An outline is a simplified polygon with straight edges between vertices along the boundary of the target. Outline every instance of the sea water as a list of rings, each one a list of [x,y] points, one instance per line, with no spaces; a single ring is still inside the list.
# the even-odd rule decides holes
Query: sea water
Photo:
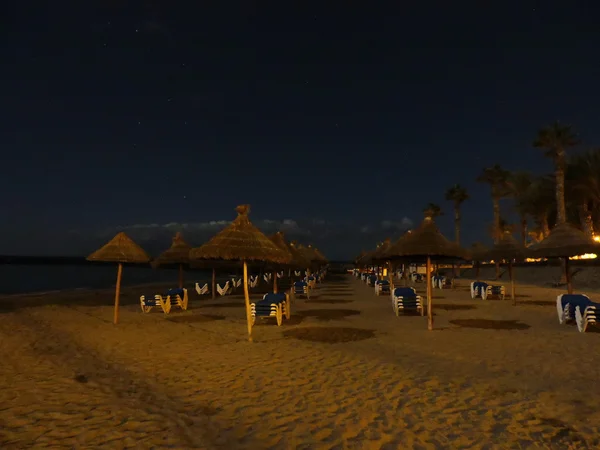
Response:
[[[77,289],[97,289],[114,287],[116,283],[117,265],[74,265],[0,264],[0,294],[16,294]],[[127,286],[152,283],[178,283],[178,270],[124,265],[122,275],[122,285]],[[202,270],[184,271],[184,281],[188,288],[192,288],[195,282],[210,283],[212,271]],[[217,274],[217,282],[232,278],[227,273]]]

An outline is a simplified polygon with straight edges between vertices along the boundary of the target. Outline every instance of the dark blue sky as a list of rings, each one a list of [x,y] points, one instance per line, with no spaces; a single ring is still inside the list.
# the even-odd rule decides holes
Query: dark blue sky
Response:
[[[188,239],[198,245],[220,226],[205,223],[233,219],[236,204],[251,203],[253,219],[270,230],[283,226],[290,236],[317,243],[330,257],[349,257],[389,234],[398,235],[404,217],[418,223],[427,202],[440,203],[448,214],[438,221],[443,232],[452,237],[451,205],[443,200],[446,189],[457,181],[467,187],[472,198],[464,204],[464,244],[487,238],[492,209],[487,187],[474,182],[482,168],[498,162],[507,168],[547,172],[551,166],[531,144],[538,128],[557,119],[573,125],[588,145],[600,143],[597,125],[600,90],[600,29],[597,24],[600,8],[596,2],[514,1],[491,7],[475,1],[440,1],[336,7],[311,4],[257,7],[249,2],[217,2],[219,7],[201,7],[199,2],[179,2],[175,7],[166,2],[16,2],[3,13],[0,94],[2,164],[0,168],[0,254],[85,254],[119,227],[132,227],[131,235],[153,248],[168,246],[170,232],[179,226],[163,227],[166,223],[187,224]]]

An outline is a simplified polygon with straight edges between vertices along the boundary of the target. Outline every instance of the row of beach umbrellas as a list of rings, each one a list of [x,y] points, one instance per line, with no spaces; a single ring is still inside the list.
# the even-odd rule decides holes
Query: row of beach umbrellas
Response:
[[[563,258],[568,294],[573,292],[569,266],[569,257],[591,253],[600,254],[600,245],[586,234],[569,223],[558,224],[542,242],[526,248],[518,243],[507,229],[495,245],[489,249],[478,246],[469,251],[460,247],[443,236],[434,222],[432,211],[425,210],[425,219],[416,230],[407,232],[394,243],[389,239],[380,244],[374,251],[361,253],[356,260],[356,265],[364,267],[385,263],[393,264],[398,261],[419,263],[424,261],[426,265],[426,277],[428,329],[433,330],[433,319],[431,297],[431,261],[444,262],[454,262],[462,260],[481,261],[494,260],[507,262],[511,284],[511,296],[515,305],[515,290],[512,264],[514,260],[522,260],[527,257],[536,258]]]
[[[280,232],[268,237],[249,221],[250,205],[241,205],[236,208],[238,214],[234,221],[199,248],[193,248],[178,234],[174,237],[171,247],[153,261],[153,266],[179,264],[179,283],[181,288],[183,281],[183,265],[189,264],[195,267],[213,267],[213,285],[215,267],[231,267],[241,265],[243,272],[243,282],[249,340],[252,340],[252,332],[248,286],[248,264],[260,263],[271,269],[292,268],[314,269],[327,263],[325,256],[317,249],[310,245],[306,247],[285,240],[284,234]],[[145,251],[128,236],[124,232],[120,232],[108,243],[87,257],[87,260],[94,261],[116,262],[118,266],[115,299],[114,324],[118,323],[119,301],[123,263],[148,263],[151,259]],[[277,277],[273,277],[275,292],[277,288]]]

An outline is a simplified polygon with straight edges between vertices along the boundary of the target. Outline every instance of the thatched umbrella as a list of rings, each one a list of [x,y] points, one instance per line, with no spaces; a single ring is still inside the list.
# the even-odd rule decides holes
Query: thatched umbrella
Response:
[[[282,232],[278,232],[273,235],[269,236],[269,239],[279,248],[284,252],[288,259],[290,264],[294,262],[294,256],[291,251],[284,237]],[[273,278],[273,292],[276,293],[278,292],[277,279],[277,273]]]
[[[420,258],[426,258],[426,276],[427,302],[428,330],[433,330],[433,317],[431,293],[432,288],[431,283],[431,258],[440,259],[448,258],[453,259],[463,258],[466,254],[466,252],[443,236],[435,224],[432,215],[433,211],[426,210],[424,220],[418,229],[402,239],[388,251],[387,256],[391,258],[403,257]]]
[[[250,205],[241,205],[236,208],[238,215],[234,221],[206,243],[199,248],[195,248],[190,251],[190,259],[238,260],[243,262],[243,276],[244,292],[249,340],[252,341],[252,327],[248,286],[248,261],[259,261],[285,264],[291,258],[250,222],[248,216],[250,209]]]
[[[114,315],[114,324],[118,324],[120,291],[123,263],[148,263],[150,258],[145,251],[123,232],[120,232],[105,245],[91,254],[86,259],[90,261],[118,262],[118,267],[115,296]]]
[[[513,236],[511,230],[507,229],[496,244],[490,249],[484,252],[479,252],[473,255],[473,259],[486,260],[492,260],[497,261],[504,260],[508,262],[509,277],[511,282],[511,297],[513,301],[513,305],[516,305],[516,300],[513,267],[513,260],[518,259],[524,259],[525,255],[525,248],[520,245]]]
[[[355,266],[359,266],[362,259],[366,254],[366,253],[364,250],[359,253],[359,255],[355,258],[354,262]]]
[[[292,241],[293,242],[289,242],[288,247],[292,254],[292,260],[291,264],[295,267],[299,269],[301,268],[305,268],[310,265],[310,261],[306,259],[304,253],[298,246],[296,242]]]
[[[480,261],[486,260],[482,258],[489,250],[486,246],[478,242],[471,245],[470,252],[472,261],[474,261],[475,275],[476,279],[479,279],[480,269]]]
[[[571,275],[569,268],[569,257],[591,253],[600,254],[600,245],[582,231],[567,223],[563,223],[556,226],[545,239],[540,242],[529,247],[526,252],[527,256],[534,258],[551,258],[553,257],[564,258],[564,267],[568,291],[569,295],[573,293]]]
[[[161,265],[166,265],[177,264],[179,267],[179,288],[183,288],[183,264],[189,264],[189,254],[191,247],[183,238],[180,232],[177,232],[172,241],[172,246],[156,258],[153,262],[153,266],[157,267]]]
[[[325,256],[319,249],[315,248],[314,247],[314,251],[320,262],[325,263],[327,263],[327,259]]]
[[[309,248],[297,243],[293,242],[293,243],[298,251],[302,254],[305,264],[306,264],[307,276],[311,274],[311,270],[312,262],[314,257],[314,253]]]
[[[392,247],[391,239],[387,238],[383,243],[379,244],[374,252],[370,254],[371,262],[378,265],[385,262],[387,264],[389,261],[386,256],[388,250]],[[390,275],[390,282],[391,280],[391,266],[389,271]]]

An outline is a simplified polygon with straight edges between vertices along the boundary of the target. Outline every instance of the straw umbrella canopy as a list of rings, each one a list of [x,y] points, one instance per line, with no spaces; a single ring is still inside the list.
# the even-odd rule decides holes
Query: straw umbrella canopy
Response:
[[[373,257],[376,253],[378,249],[380,244],[377,244],[376,248],[374,250],[368,251],[363,255],[359,262],[363,267],[368,268],[373,262]]]
[[[573,292],[571,276],[569,268],[569,257],[591,253],[600,254],[600,245],[582,231],[567,223],[563,223],[556,226],[544,240],[528,248],[526,252],[527,256],[534,258],[550,258],[555,257],[564,258],[565,262],[564,267],[568,291],[569,295]]]
[[[387,257],[387,251],[392,247],[391,239],[387,238],[385,241],[378,245],[375,251],[371,255],[371,262],[378,264],[389,261]]]
[[[114,315],[114,324],[118,324],[120,290],[122,274],[122,268],[124,263],[147,263],[151,260],[146,252],[128,236],[124,232],[120,232],[105,245],[91,254],[86,259],[89,261],[97,261],[114,262],[118,263],[117,277],[115,294]]]
[[[513,305],[516,305],[515,285],[514,281],[513,260],[518,259],[524,259],[525,255],[525,248],[519,244],[512,234],[511,229],[506,229],[497,243],[490,249],[484,252],[480,252],[473,255],[473,259],[488,260],[493,260],[497,261],[504,260],[508,262],[508,268],[511,285],[511,297],[513,301]]]
[[[413,232],[400,239],[388,252],[387,256],[393,259],[406,257],[415,258],[426,258],[426,278],[428,327],[429,331],[433,329],[433,317],[431,293],[432,288],[431,283],[431,259],[446,259],[444,258],[457,259],[466,257],[466,252],[457,245],[443,236],[434,222],[432,215],[432,211],[426,210],[424,219],[421,225]]]
[[[317,248],[315,248],[314,251],[320,262],[327,263],[327,259],[323,253]]]
[[[287,243],[285,240],[283,233],[280,231],[268,237],[273,243],[285,253],[289,260],[287,264],[289,265],[294,264],[294,256]],[[278,292],[277,279],[277,273],[273,278],[273,290],[276,294]]]
[[[482,257],[490,250],[485,246],[478,242],[472,244],[470,249],[471,259],[474,263],[475,272],[475,276],[478,280],[480,272],[480,262],[486,260]]]
[[[236,208],[238,215],[235,220],[206,243],[199,248],[195,248],[190,251],[190,259],[238,260],[243,262],[243,276],[244,292],[249,340],[252,341],[252,328],[248,287],[248,272],[247,265],[248,261],[258,261],[285,264],[290,260],[290,256],[276,245],[256,227],[249,220],[250,205],[241,205]]]
[[[357,267],[360,263],[360,262],[362,259],[366,254],[366,253],[364,250],[360,252],[354,260],[354,263]]]
[[[307,275],[310,274],[311,270],[312,263],[314,256],[313,252],[309,248],[297,243],[293,242],[294,246],[295,245],[297,250],[302,254],[304,261],[306,265],[305,267],[307,272]]]
[[[153,262],[153,266],[157,267],[161,265],[166,265],[177,264],[179,267],[179,288],[183,287],[183,264],[189,264],[189,255],[191,247],[183,238],[180,232],[177,232],[175,236],[173,237],[171,247],[156,258]]]

